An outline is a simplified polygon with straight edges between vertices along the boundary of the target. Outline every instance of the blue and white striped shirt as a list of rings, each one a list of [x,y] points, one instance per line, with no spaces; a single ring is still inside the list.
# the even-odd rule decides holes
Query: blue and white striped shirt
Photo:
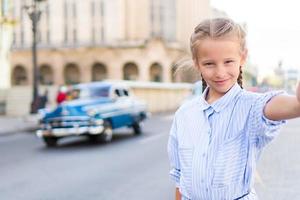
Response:
[[[274,138],[278,133],[279,126],[286,121],[276,121],[268,120],[263,114],[263,109],[266,103],[274,96],[282,92],[269,92],[264,94],[252,93],[244,90],[236,83],[224,96],[209,105],[204,98],[208,90],[204,91],[203,95],[183,104],[176,112],[170,132],[168,144],[168,152],[171,165],[170,175],[174,180],[182,195],[182,199],[201,200],[233,200],[239,198],[242,200],[253,200],[257,199],[254,189],[252,188],[256,163],[264,146]],[[241,197],[248,193],[245,197]]]

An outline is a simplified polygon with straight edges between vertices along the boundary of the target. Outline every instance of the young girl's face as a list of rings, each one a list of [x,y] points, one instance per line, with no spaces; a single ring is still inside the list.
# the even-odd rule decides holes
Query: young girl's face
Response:
[[[242,52],[241,49],[240,44],[237,39],[232,38],[220,39],[212,39],[208,38],[200,41],[197,54],[197,59],[195,59],[195,64],[199,70],[203,78],[207,83],[210,87],[209,93],[215,97],[220,97],[224,95],[237,81],[240,71],[240,66],[244,65],[246,58],[247,51]]]

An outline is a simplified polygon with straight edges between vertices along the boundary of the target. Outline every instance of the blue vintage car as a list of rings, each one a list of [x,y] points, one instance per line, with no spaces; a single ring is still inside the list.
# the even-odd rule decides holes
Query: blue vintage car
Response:
[[[77,135],[87,135],[92,141],[96,141],[100,140],[104,142],[110,142],[112,139],[113,129],[124,127],[131,127],[135,134],[141,134],[142,130],[141,129],[140,122],[147,118],[148,113],[147,112],[145,103],[133,97],[128,87],[123,84],[112,82],[92,82],[94,83],[89,83],[74,85],[68,93],[72,100],[69,100],[57,106],[57,108],[50,112],[46,112],[40,120],[40,128],[36,134],[43,139],[47,146],[56,146],[58,139],[68,136]]]

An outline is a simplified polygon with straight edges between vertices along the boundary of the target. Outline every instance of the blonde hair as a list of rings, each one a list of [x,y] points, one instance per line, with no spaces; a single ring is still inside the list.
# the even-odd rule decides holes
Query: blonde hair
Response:
[[[243,28],[232,20],[228,18],[215,18],[211,19],[208,19],[203,21],[198,25],[196,26],[192,35],[191,34],[190,42],[190,46],[192,54],[193,59],[197,59],[197,49],[199,45],[201,42],[201,40],[209,38],[214,39],[220,39],[230,37],[230,38],[234,37],[237,38],[237,39],[240,44],[241,49],[243,52],[246,48],[246,33]]]
[[[199,45],[200,44],[202,40],[209,38],[213,39],[236,38],[239,43],[241,48],[241,52],[242,52],[246,50],[246,33],[241,25],[240,25],[236,23],[232,20],[228,18],[213,18],[211,19],[207,19],[201,22],[200,24],[196,26],[191,36],[190,41],[190,47],[192,55],[192,59],[197,62],[197,52]],[[240,66],[240,72],[239,76],[237,80],[238,84],[242,87],[242,70]],[[207,85],[204,79],[202,78],[203,87],[203,91],[205,89]],[[195,66],[191,65],[194,69],[195,71]],[[180,70],[181,66],[177,69]],[[186,67],[188,65],[186,65],[182,67]]]

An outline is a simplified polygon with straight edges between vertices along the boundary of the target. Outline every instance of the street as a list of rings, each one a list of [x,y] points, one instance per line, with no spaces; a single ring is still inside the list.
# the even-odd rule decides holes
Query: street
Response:
[[[119,130],[110,144],[91,144],[85,137],[71,138],[66,138],[59,143],[58,147],[52,148],[46,148],[43,142],[32,133],[22,133],[0,136],[0,200],[42,200],[65,199],[80,200],[84,199],[113,200],[125,199],[132,200],[174,199],[174,187],[168,176],[169,166],[166,148],[169,130],[172,118],[171,114],[153,115],[144,125],[144,134],[140,136],[134,136],[129,129]],[[271,200],[300,199],[300,145],[300,133],[300,120],[291,120],[282,130],[280,136],[267,147],[258,166],[258,171],[256,181],[256,188],[260,199]]]
[[[288,121],[286,125],[282,129],[280,135],[268,146],[266,148],[263,153],[260,161],[258,165],[258,175],[256,183],[257,192],[261,200],[296,200],[300,199],[300,131],[300,119],[294,119]]]

